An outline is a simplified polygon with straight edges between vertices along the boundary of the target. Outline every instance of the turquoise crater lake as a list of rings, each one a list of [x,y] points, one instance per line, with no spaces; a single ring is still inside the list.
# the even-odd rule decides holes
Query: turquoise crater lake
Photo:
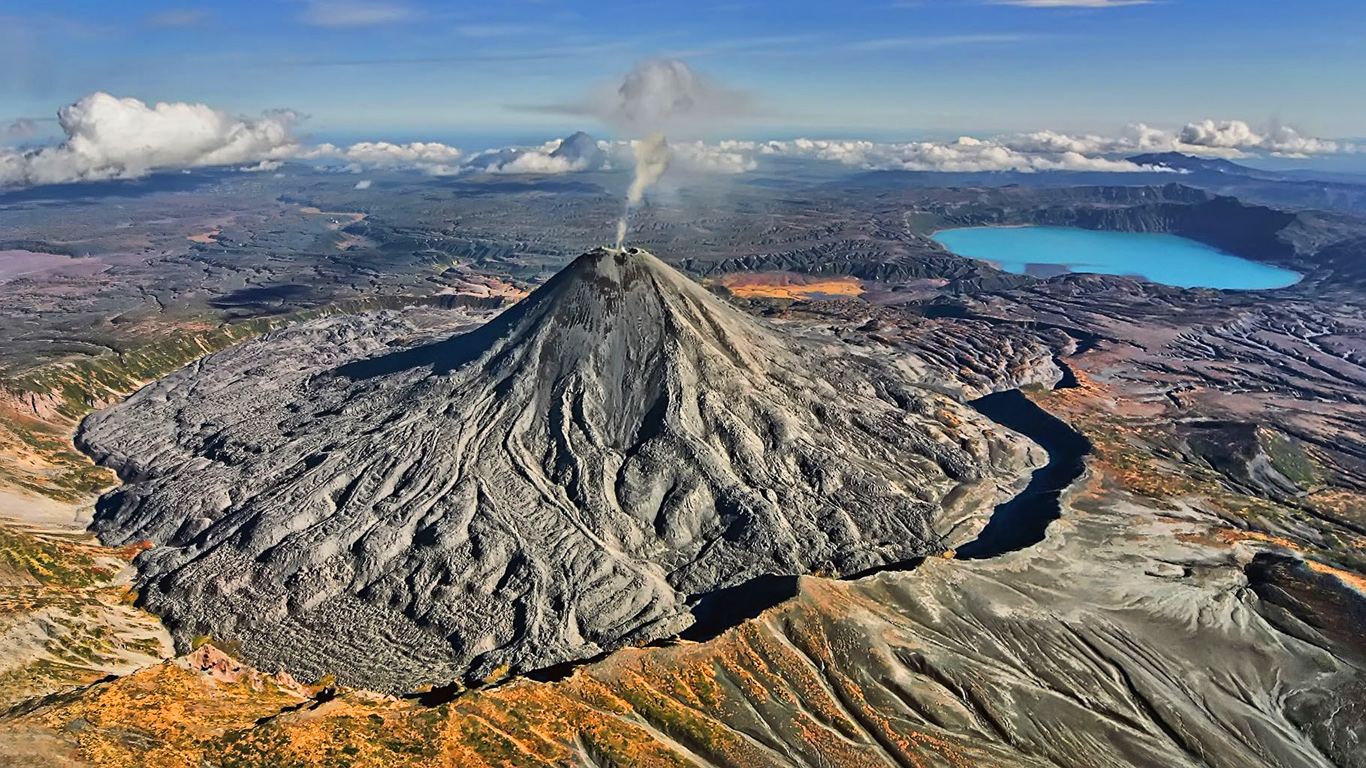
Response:
[[[978,227],[944,230],[931,237],[957,255],[988,261],[1011,273],[1047,277],[1068,272],[1083,272],[1141,277],[1154,282],[1187,288],[1198,287],[1248,290],[1281,288],[1298,282],[1302,276],[1292,271],[1247,260],[1193,240],[1167,234],[1097,231],[1074,228],[1028,227]]]

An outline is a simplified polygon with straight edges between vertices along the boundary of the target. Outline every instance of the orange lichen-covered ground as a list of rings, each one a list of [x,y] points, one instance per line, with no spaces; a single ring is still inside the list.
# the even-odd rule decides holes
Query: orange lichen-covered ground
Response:
[[[797,599],[708,643],[625,651],[556,683],[518,681],[488,690],[468,692],[437,707],[354,691],[311,688],[243,668],[233,675],[221,674],[224,656],[206,646],[189,657],[165,663],[10,716],[0,730],[57,733],[84,758],[103,766],[297,765],[446,766],[466,768],[583,765],[623,765],[680,768],[699,765],[784,766],[799,752],[828,766],[864,766],[884,762],[888,755],[901,765],[977,766],[984,755],[969,743],[882,713],[886,691],[863,671],[870,642],[850,619],[876,607],[838,582],[811,579]]]
[[[858,279],[845,276],[822,277],[799,275],[783,272],[765,273],[738,273],[725,276],[714,281],[739,297],[799,300],[815,298],[856,297],[864,294],[864,288]]]
[[[75,685],[85,685],[113,673],[125,674],[170,654],[169,639],[156,618],[131,606],[136,596],[115,577],[140,552],[140,547],[110,548],[100,546],[86,533],[33,530],[19,523],[0,522],[0,711],[24,700]]]

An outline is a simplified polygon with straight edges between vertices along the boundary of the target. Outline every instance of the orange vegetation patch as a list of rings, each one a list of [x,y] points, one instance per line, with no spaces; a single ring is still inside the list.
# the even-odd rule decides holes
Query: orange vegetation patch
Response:
[[[1212,546],[1228,546],[1247,541],[1269,544],[1303,554],[1303,550],[1299,545],[1287,538],[1254,531],[1228,528],[1213,528],[1198,532],[1184,533],[1178,534],[1176,538],[1181,541]]]
[[[212,244],[216,242],[216,238],[221,234],[221,230],[216,228],[207,232],[188,236],[187,239],[192,242],[203,244]]]
[[[1351,520],[1355,519],[1359,522],[1366,521],[1366,495],[1342,488],[1328,487],[1313,491],[1308,497],[1307,501],[1310,506],[1318,510],[1340,518]]]
[[[812,277],[783,272],[729,274],[715,281],[737,296],[744,298],[769,298],[798,300],[814,298],[845,297],[857,297],[865,292],[861,282],[855,278],[846,276],[824,277]]]
[[[1330,575],[1359,592],[1366,594],[1366,579],[1356,574],[1313,560],[1305,560],[1310,569],[1318,573]]]
[[[459,766],[463,768],[505,768],[606,765],[683,768],[700,764],[770,766],[799,764],[854,768],[875,764],[967,766],[987,764],[988,757],[966,737],[893,713],[899,706],[886,687],[890,669],[900,668],[880,637],[892,628],[877,617],[883,606],[848,583],[804,578],[799,597],[708,642],[622,651],[555,683],[516,681],[490,689],[470,691],[436,708],[358,691],[302,689],[284,677],[253,672],[215,650],[159,665],[51,702],[0,723],[0,727],[40,728],[71,745],[86,759],[100,765],[371,766]],[[756,730],[771,731],[784,753],[748,735]]]
[[[1333,576],[1347,586],[1366,595],[1366,579],[1355,573],[1332,566],[1315,559],[1315,553],[1309,550],[1303,545],[1287,538],[1254,531],[1224,528],[1218,528],[1205,531],[1177,534],[1178,540],[1211,546],[1230,546],[1237,543],[1250,541],[1270,545],[1296,553],[1309,569],[1318,573]]]

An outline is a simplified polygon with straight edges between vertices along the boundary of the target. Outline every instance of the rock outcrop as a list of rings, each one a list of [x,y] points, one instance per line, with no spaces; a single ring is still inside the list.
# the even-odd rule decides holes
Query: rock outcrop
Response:
[[[139,592],[183,645],[199,634],[233,642],[256,666],[390,691],[530,670],[677,633],[693,622],[690,606],[706,594],[770,574],[851,573],[943,550],[944,518],[991,506],[998,476],[1019,479],[1027,443],[998,429],[964,406],[916,385],[912,364],[876,361],[791,338],[739,312],[646,252],[626,248],[585,254],[518,305],[473,332],[408,347],[386,347],[406,330],[387,315],[322,320],[211,356],[87,420],[79,439],[84,448],[120,472],[126,484],[103,499],[93,527],[107,543],[155,542],[137,561]]]

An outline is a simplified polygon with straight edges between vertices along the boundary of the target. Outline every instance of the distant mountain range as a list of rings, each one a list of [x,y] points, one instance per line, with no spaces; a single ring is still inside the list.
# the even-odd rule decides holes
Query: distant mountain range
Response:
[[[1219,158],[1205,158],[1192,156],[1177,152],[1139,154],[1126,159],[1137,165],[1164,168],[1176,171],[1195,173],[1218,173],[1249,177],[1256,176],[1273,177],[1277,174],[1262,171]]]

